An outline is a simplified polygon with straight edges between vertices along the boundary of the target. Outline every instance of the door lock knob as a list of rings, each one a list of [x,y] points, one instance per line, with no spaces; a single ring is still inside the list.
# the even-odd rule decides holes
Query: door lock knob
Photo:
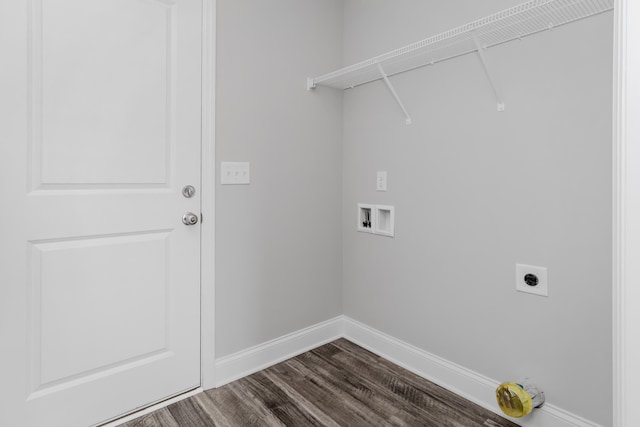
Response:
[[[186,185],[182,190],[182,193],[185,198],[192,198],[195,194],[196,191],[194,187],[190,185]]]

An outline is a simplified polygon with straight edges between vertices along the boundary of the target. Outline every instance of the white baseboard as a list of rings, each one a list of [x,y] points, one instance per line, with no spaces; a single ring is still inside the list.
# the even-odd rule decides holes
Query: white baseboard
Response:
[[[246,376],[337,339],[343,337],[343,317],[339,316],[329,320],[247,349],[216,360],[215,371],[215,382],[218,387]]]
[[[503,416],[495,401],[495,391],[499,382],[411,345],[345,316],[339,316],[332,319],[216,360],[215,370],[216,388],[337,339],[345,338],[364,348],[489,410]],[[597,424],[548,403],[523,419],[511,419],[516,423],[524,427],[603,427]]]
[[[499,382],[437,356],[390,336],[352,319],[344,316],[344,337],[370,351],[483,407],[504,417],[497,405],[495,399],[495,391]],[[548,403],[541,408],[537,409],[530,415],[522,419],[510,419],[515,423],[527,427],[602,427],[597,424]]]

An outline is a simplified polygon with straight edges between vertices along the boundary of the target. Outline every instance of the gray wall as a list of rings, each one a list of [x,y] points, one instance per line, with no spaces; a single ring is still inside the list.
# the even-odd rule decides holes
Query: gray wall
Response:
[[[306,92],[306,77],[322,70],[340,67],[342,58],[342,0],[217,0],[217,90],[216,157],[219,165],[220,161],[251,161],[251,186],[221,186],[217,177],[216,202],[216,357],[224,356],[341,314],[341,182],[342,94],[331,91]]]
[[[343,285],[345,314],[391,335],[498,381],[530,376],[546,391],[548,402],[602,424],[611,425],[611,175],[612,13],[608,13],[485,51],[507,104],[504,112],[496,113],[496,102],[476,56],[469,55],[391,78],[415,123],[409,127],[382,83],[378,82],[344,92],[343,221]],[[519,3],[515,1],[440,0],[424,1],[345,0],[344,63],[349,64],[401,46]],[[356,232],[356,202],[396,205],[396,235],[395,239]],[[549,298],[515,292],[515,263],[547,266],[549,274]],[[377,170],[388,170],[388,193],[374,191]]]

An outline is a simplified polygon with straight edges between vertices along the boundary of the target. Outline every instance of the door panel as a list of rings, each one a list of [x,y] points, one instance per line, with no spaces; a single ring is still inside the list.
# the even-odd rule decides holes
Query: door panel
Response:
[[[33,0],[26,2],[0,2],[0,51],[6,54],[0,76],[0,118],[0,192],[2,199],[0,254],[0,379],[0,426],[90,426],[200,385],[200,225],[185,226],[181,219],[185,211],[200,213],[201,27],[201,0]],[[196,196],[187,200],[180,191],[187,183],[196,187]]]
[[[133,235],[101,237],[32,243],[31,311],[34,315],[31,320],[30,331],[34,346],[31,352],[35,391],[92,375],[149,355],[167,351],[166,324],[168,320],[167,305],[167,271],[156,267],[166,265],[169,232]]]
[[[30,48],[34,135],[33,141],[36,165],[42,169],[41,182],[47,184],[121,183],[126,184],[167,184],[169,154],[173,138],[175,103],[175,13],[177,6],[171,2],[112,0],[68,0],[57,2],[33,0],[30,18],[33,43]],[[69,153],[73,153],[74,161],[69,163]]]

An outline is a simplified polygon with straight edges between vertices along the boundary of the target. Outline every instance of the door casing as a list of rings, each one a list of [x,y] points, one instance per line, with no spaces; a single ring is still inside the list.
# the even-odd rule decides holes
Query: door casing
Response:
[[[206,390],[214,387],[215,381],[215,261],[215,160],[215,89],[216,77],[215,73],[216,65],[216,0],[203,0],[202,21],[202,134],[201,198],[202,220],[201,228],[201,387]]]
[[[640,380],[640,301],[640,216],[640,123],[637,119],[640,115],[640,53],[636,47],[640,38],[640,29],[636,24],[640,18],[640,4],[635,0],[617,0],[615,5],[614,32],[614,51],[613,160],[613,257],[612,261],[613,325],[613,426],[618,427],[640,426],[640,390],[637,386]]]

